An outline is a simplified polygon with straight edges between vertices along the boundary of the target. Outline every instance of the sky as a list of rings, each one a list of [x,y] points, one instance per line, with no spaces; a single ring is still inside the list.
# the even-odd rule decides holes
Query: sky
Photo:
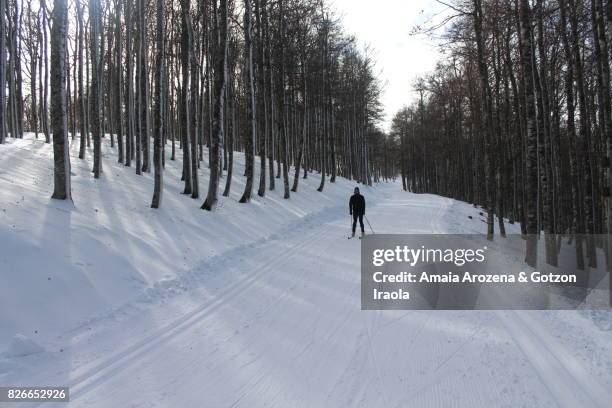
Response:
[[[411,36],[410,32],[416,25],[424,23],[444,11],[446,8],[433,0],[331,0],[330,3],[342,20],[346,32],[355,35],[362,49],[366,44],[372,48],[378,74],[384,86],[382,100],[385,116],[381,125],[388,132],[393,114],[403,106],[412,103],[417,96],[412,87],[414,80],[419,76],[433,70],[437,62],[441,57],[433,40],[421,35]]]

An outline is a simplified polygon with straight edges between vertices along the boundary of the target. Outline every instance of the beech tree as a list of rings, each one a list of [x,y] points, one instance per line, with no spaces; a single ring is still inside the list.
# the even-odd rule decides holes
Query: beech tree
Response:
[[[609,66],[611,3],[600,0],[458,0],[443,3],[453,11],[444,36],[448,58],[439,63],[435,71],[417,81],[415,87],[422,97],[408,108],[409,115],[397,112],[391,134],[399,151],[396,155],[406,190],[439,194],[481,205],[487,212],[488,235],[492,239],[496,217],[500,237],[505,235],[505,223],[518,221],[526,240],[526,262],[536,266],[538,240],[544,236],[545,262],[557,265],[562,234],[572,234],[578,268],[597,267],[596,247],[609,250],[611,241],[595,234],[608,234],[611,230],[609,147],[612,111],[610,107]],[[419,27],[414,34],[425,33],[436,27]]]
[[[54,0],[54,6],[52,16],[51,39],[51,122],[53,134],[54,169],[54,190],[52,198],[64,200],[72,200],[71,193],[71,183],[69,147],[67,123],[66,96],[66,44],[68,25],[67,0]]]
[[[6,77],[4,74],[6,71],[5,65],[6,57],[6,46],[5,42],[6,34],[6,24],[5,20],[6,0],[0,0],[0,144],[4,143],[6,136],[6,103],[5,99],[6,85]]]
[[[165,37],[164,16],[165,12],[163,0],[156,0],[156,48],[155,71],[154,126],[153,132],[154,138],[154,156],[153,160],[154,164],[154,190],[151,207],[154,208],[159,208],[162,200],[163,186],[163,166],[162,162],[163,148],[164,116],[163,118],[164,90],[164,65]]]
[[[102,133],[101,124],[100,88],[102,79],[101,70],[101,65],[99,53],[100,30],[101,18],[100,13],[100,0],[89,0],[90,26],[91,24],[90,37],[90,49],[92,65],[91,102],[92,122],[91,122],[94,147],[94,155],[93,172],[95,178],[99,178],[102,171],[101,144]]]
[[[210,211],[214,210],[218,200],[218,193],[220,170],[220,142],[223,138],[224,134],[224,117],[225,91],[227,75],[228,31],[228,11],[227,0],[220,0],[219,15],[217,24],[218,36],[219,41],[215,46],[215,83],[214,128],[211,138],[210,155],[210,167],[209,186],[206,199],[201,208]]]
[[[297,191],[300,180],[314,173],[321,177],[320,191],[341,176],[367,184],[392,175],[394,140],[376,128],[381,118],[379,82],[374,74],[376,66],[366,50],[361,50],[353,37],[345,34],[340,21],[326,2],[307,0],[242,0],[195,0],[154,0],[76,0],[67,7],[67,21],[75,21],[67,35],[64,61],[65,71],[66,132],[78,143],[78,157],[84,160],[92,147],[94,177],[100,177],[103,158],[115,153],[117,161],[141,174],[154,167],[152,207],[160,207],[165,158],[181,161],[184,193],[198,198],[203,155],[208,152],[211,178],[204,207],[212,209],[216,203],[220,179],[226,177],[223,195],[229,199],[233,179],[244,176],[245,186],[239,201],[251,202],[256,181],[258,198],[265,199],[266,189],[275,190],[276,179],[282,178],[283,196],[290,199],[290,190]],[[44,1],[4,0],[3,21],[6,62],[3,90],[7,90],[2,108],[2,137],[20,137],[23,132],[43,132],[51,142],[48,100],[49,85],[48,31],[52,9]],[[234,150],[245,152],[245,174],[234,175]],[[149,161],[151,141],[154,153]]]
[[[256,136],[256,110],[254,90],[252,30],[252,9],[250,0],[244,0],[244,30],[246,54],[246,68],[247,74],[246,95],[247,117],[249,125],[245,139],[246,179],[245,190],[240,200],[242,204],[250,201],[253,187],[254,177],[254,143]]]

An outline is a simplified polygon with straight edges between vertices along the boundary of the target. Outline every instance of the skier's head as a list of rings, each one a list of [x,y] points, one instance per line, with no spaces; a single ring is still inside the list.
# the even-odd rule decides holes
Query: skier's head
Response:
[[[354,194],[359,194],[360,191],[358,187],[355,187],[354,190]]]

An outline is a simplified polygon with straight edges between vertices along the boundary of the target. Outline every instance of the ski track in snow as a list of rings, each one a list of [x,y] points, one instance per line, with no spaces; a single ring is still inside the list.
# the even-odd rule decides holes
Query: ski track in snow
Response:
[[[378,338],[375,333],[380,333],[385,311],[360,312],[344,305],[326,310],[347,319],[361,322],[361,329],[356,330],[358,341],[352,349],[351,364],[358,364],[361,370],[368,374],[349,378],[353,383],[348,392],[344,389],[344,379],[333,384],[329,389],[326,398],[313,398],[302,389],[290,399],[288,390],[272,380],[277,375],[276,366],[267,364],[243,380],[233,392],[221,397],[210,406],[327,406],[370,406],[376,400],[384,406],[410,406],[419,400],[418,406],[445,406],[448,397],[444,395],[444,385],[463,370],[457,368],[465,356],[463,351],[471,346],[480,333],[496,326],[505,328],[504,335],[513,340],[517,350],[537,375],[531,381],[541,381],[536,388],[540,393],[545,389],[559,407],[605,407],[610,393],[597,384],[597,380],[588,377],[576,360],[568,359],[571,355],[530,327],[522,312],[497,312],[501,325],[491,317],[476,320],[458,343],[450,347],[441,342],[430,351],[434,355],[419,361],[419,368],[425,375],[415,378],[405,392],[393,386],[394,380],[388,381],[391,368],[384,338]],[[271,259],[252,272],[252,279],[234,284],[210,304],[206,304],[189,315],[116,356],[78,377],[71,386],[74,406],[104,406],[115,399],[100,399],[100,395],[153,364],[152,355],[160,356],[173,338],[182,336],[191,337],[190,332],[199,326],[205,331],[207,322],[220,316],[222,308],[231,304],[233,299],[265,279],[272,279],[279,273],[294,275],[303,271],[299,268],[292,270],[292,262],[305,254],[322,248],[333,253],[339,244],[337,237],[342,230],[341,222],[343,213],[336,222],[329,222],[304,234],[287,235],[283,240],[298,241],[286,249],[287,256]],[[346,340],[341,326],[322,341],[315,339],[313,334],[294,350],[293,361],[286,364],[300,371],[298,360],[307,353],[321,356],[326,354],[325,343],[335,344]],[[278,294],[255,316],[245,319],[243,323],[247,327],[267,316],[271,326],[274,316],[290,298],[295,286],[290,284],[280,288]],[[450,200],[440,200],[437,206],[428,209],[430,227],[435,233],[447,232],[441,221],[450,205]],[[486,402],[495,400],[490,390],[481,390],[474,384],[467,389],[465,399],[471,394],[473,406],[487,406]],[[431,335],[421,335],[429,323],[435,325],[436,316],[426,313],[427,317],[420,329],[415,331],[411,344],[431,342]],[[335,269],[314,258],[309,270],[320,269],[334,274]],[[262,356],[253,355],[241,368],[257,365]],[[239,360],[242,353],[249,349],[248,345],[231,357]],[[371,218],[376,218],[377,210],[375,206],[370,210]],[[261,327],[259,335],[264,336],[270,327]],[[168,401],[158,403],[163,406],[177,396],[170,393]],[[311,329],[318,333],[316,326],[321,321],[315,320]],[[316,395],[320,387],[313,387],[308,391]],[[264,352],[274,353],[274,344]],[[392,332],[393,326],[391,322],[386,329]],[[180,401],[188,406],[189,399]],[[543,407],[550,403],[544,398]],[[281,330],[292,330],[291,325]],[[218,386],[221,381],[210,381]],[[385,355],[381,361],[377,354]],[[180,371],[180,365],[172,369]],[[126,377],[123,373],[129,371],[130,375]],[[312,347],[316,342],[319,350]],[[359,253],[353,249],[354,257]],[[558,355],[567,357],[559,360]]]
[[[170,339],[187,331],[196,324],[202,323],[209,316],[231,299],[252,287],[263,275],[267,274],[284,262],[291,260],[291,255],[287,258],[273,259],[256,270],[251,271],[252,275],[249,279],[239,281],[233,284],[211,302],[202,304],[200,308],[196,309],[141,341],[94,367],[76,378],[71,384],[72,398],[77,401],[81,396],[118,373],[124,367],[137,362],[139,358],[146,358],[146,352],[153,347],[160,346]],[[302,250],[317,237],[316,234],[310,234],[306,239],[288,248],[291,252]]]
[[[596,378],[592,378],[581,365],[555,338],[539,327],[528,312],[506,311],[498,311],[498,315],[519,348],[529,360],[540,378],[554,397],[559,407],[567,408],[578,407],[608,407],[612,400],[612,392],[601,385]]]
[[[611,354],[600,355],[607,368],[589,366],[578,341],[574,349],[561,341],[552,318],[545,323],[540,312],[433,311],[360,311],[360,241],[343,238],[349,228],[345,203],[299,217],[270,236],[233,249],[196,264],[192,269],[154,288],[150,302],[118,310],[116,314],[91,320],[92,331],[83,330],[65,335],[66,352],[30,357],[28,370],[4,373],[0,359],[0,379],[12,384],[67,385],[71,387],[71,403],[53,406],[88,407],[418,407],[608,407],[612,397],[609,385],[612,374]],[[444,197],[403,193],[398,186],[380,186],[379,196],[369,199],[367,213],[376,233],[437,233],[484,232],[477,209]],[[594,336],[602,343],[611,339],[612,333],[603,331]],[[561,312],[556,319],[578,318],[576,312]],[[284,206],[283,201],[270,196],[270,200]],[[155,296],[167,290],[172,296]]]

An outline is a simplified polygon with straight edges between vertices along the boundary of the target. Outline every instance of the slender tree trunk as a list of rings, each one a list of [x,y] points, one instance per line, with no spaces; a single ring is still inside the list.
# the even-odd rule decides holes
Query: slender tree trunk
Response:
[[[100,5],[99,0],[89,0],[90,24],[91,24],[90,37],[90,41],[92,65],[92,81],[91,86],[92,102],[91,104],[93,117],[92,120],[92,132],[94,144],[94,161],[93,168],[94,178],[99,178],[102,171],[101,144],[100,101],[101,97],[100,92],[101,82],[102,78],[101,73],[101,67],[99,54],[100,20]]]
[[[220,18],[218,23],[219,37],[220,42],[216,48],[215,89],[214,126],[213,133],[211,139],[211,155],[210,168],[209,187],[207,197],[201,208],[210,211],[214,210],[218,199],[219,176],[220,170],[220,142],[223,138],[224,128],[224,114],[225,92],[227,73],[228,35],[228,19],[227,0],[220,0]]]
[[[193,31],[191,17],[188,20],[188,32],[191,46],[189,47],[190,59],[190,92],[189,117],[191,121],[190,132],[190,137],[191,169],[192,173],[191,180],[192,188],[191,197],[195,199],[199,198],[199,185],[198,170],[199,166],[198,151],[198,139],[201,133],[199,120],[199,116],[197,112],[198,100],[198,66],[194,51],[195,45],[194,35]]]
[[[533,267],[537,267],[537,248],[538,222],[538,178],[536,112],[533,77],[534,78],[532,62],[533,62],[533,48],[531,24],[531,14],[529,0],[520,0],[520,15],[522,48],[521,53],[522,63],[525,81],[526,117],[527,128],[526,151],[526,190],[527,196],[525,201],[526,213],[526,228],[527,232],[526,259],[527,264]]]
[[[163,163],[162,165],[164,123],[163,110],[165,91],[163,88],[164,80],[164,64],[165,42],[164,17],[165,13],[163,0],[156,0],[156,50],[155,73],[154,117],[154,127],[153,131],[154,139],[154,155],[153,159],[154,165],[154,190],[151,207],[158,208],[161,204],[163,192]]]
[[[51,111],[53,134],[54,168],[54,190],[52,199],[72,200],[71,193],[71,181],[69,147],[67,123],[66,96],[66,43],[68,28],[68,9],[66,0],[54,0],[54,5],[52,17],[51,40]]]
[[[606,138],[608,165],[607,171],[608,177],[607,191],[608,195],[608,226],[607,224],[608,240],[607,248],[608,256],[607,270],[612,277],[612,120],[607,132]],[[608,1],[606,13],[607,21],[607,27],[606,31],[607,37],[607,41],[612,42],[612,1]],[[609,303],[612,307],[612,278],[609,278]],[[609,101],[606,108],[609,116],[612,112],[612,101]],[[608,84],[607,88],[609,97],[610,88],[608,79],[606,83]],[[609,66],[607,66],[608,74],[609,77]],[[610,55],[610,50],[608,47],[607,51]],[[604,31],[602,23],[601,31]],[[612,46],[612,44],[608,44],[608,46]]]
[[[42,107],[42,112],[43,130],[45,134],[45,140],[47,144],[51,142],[49,123],[48,90],[49,88],[49,78],[48,39],[47,29],[48,23],[48,18],[46,4],[46,0],[41,0],[42,16],[43,46],[43,55],[42,60],[44,63],[44,84],[42,88],[43,92]]]
[[[259,103],[260,126],[259,137],[260,177],[258,191],[259,197],[264,197],[266,188],[266,164],[267,142],[269,129],[268,124],[268,112],[265,94],[265,77],[264,50],[264,42],[261,17],[260,2],[262,2],[262,7],[266,7],[266,2],[263,0],[255,0],[255,10],[257,29],[258,69],[259,80],[257,96]]]
[[[119,0],[115,0],[115,52],[116,73],[115,96],[115,116],[118,150],[118,163],[124,163],[124,154],[123,128],[122,105],[123,99],[122,74],[123,70],[122,63],[122,50],[121,27],[121,3]]]
[[[295,172],[293,184],[291,191],[297,192],[298,186],[303,153],[306,141],[307,129],[308,118],[307,101],[307,90],[305,70],[304,61],[302,61],[302,76],[303,88],[304,110],[302,131],[302,135],[300,144],[298,154],[295,165]]]
[[[139,28],[140,32],[139,37],[139,50],[138,54],[139,60],[139,114],[140,126],[139,130],[141,143],[142,155],[142,171],[146,172],[150,172],[150,161],[149,102],[148,65],[148,47],[145,16],[146,14],[146,0],[139,0]]]
[[[6,24],[5,20],[6,0],[0,0],[0,42],[2,46],[0,46],[0,144],[4,144],[6,137],[6,102],[5,98],[6,86],[6,68],[5,64],[6,58],[6,48],[4,45],[4,40],[6,36]]]
[[[140,5],[140,0],[134,0],[135,10],[135,18],[136,28],[135,33],[136,33],[134,49],[135,59],[134,100],[134,140],[135,162],[135,171],[137,175],[142,175],[143,166],[142,165],[142,150],[143,144],[142,139],[143,135],[142,126],[141,108],[142,100],[142,95],[140,87],[140,80],[142,73],[141,55],[142,49],[142,31],[140,27],[141,23],[140,14],[141,14]]]
[[[227,121],[228,125],[226,136],[227,142],[226,149],[228,153],[228,157],[226,181],[225,187],[222,196],[229,197],[232,182],[233,172],[233,153],[234,147],[235,125],[234,89],[234,83],[231,75],[228,75],[228,84],[226,87],[226,92],[228,103],[228,110],[231,116],[231,119]]]
[[[567,135],[570,148],[570,166],[572,214],[571,233],[576,234],[575,246],[576,250],[577,266],[578,270],[584,270],[584,265],[582,235],[580,223],[580,210],[579,203],[580,199],[578,173],[577,151],[575,146],[576,140],[575,115],[574,90],[574,70],[573,57],[567,30],[567,0],[559,0],[561,16],[561,36],[564,50],[567,61],[565,83],[567,115]]]
[[[556,241],[554,235],[554,215],[552,195],[552,180],[549,160],[551,139],[550,109],[548,87],[546,53],[544,43],[543,15],[544,13],[542,0],[538,0],[537,7],[537,17],[538,35],[537,46],[540,57],[540,71],[534,70],[536,92],[538,99],[538,114],[539,130],[538,134],[539,138],[538,143],[539,157],[538,164],[540,176],[540,196],[542,220],[540,230],[543,228],[545,234],[546,262],[553,266],[557,266],[557,260]],[[535,55],[534,57],[534,67],[535,65]]]
[[[133,66],[133,47],[132,43],[133,23],[132,10],[133,0],[125,0],[124,6],[125,10],[126,49],[126,137],[125,167],[131,167],[131,162],[135,155],[134,148],[134,98],[133,83],[134,79]]]
[[[267,74],[264,80],[266,82],[266,86],[264,89],[268,103],[269,110],[267,119],[269,134],[269,141],[268,148],[269,154],[268,158],[269,180],[270,184],[269,188],[271,192],[275,189],[274,168],[275,136],[276,127],[274,123],[275,110],[274,103],[273,75],[271,63],[272,57],[271,38],[270,29],[268,21],[268,10],[267,3],[265,0],[262,5],[262,21],[264,33],[266,53],[265,70]]]
[[[317,131],[321,133],[321,179],[320,184],[317,191],[322,192],[324,188],[326,178],[327,168],[327,133],[325,113],[324,108],[320,106],[319,109],[319,123],[317,127]],[[322,81],[325,83],[325,80]]]
[[[478,58],[478,63],[480,78],[482,97],[484,124],[483,122],[484,138],[485,142],[484,151],[485,181],[486,200],[487,210],[487,239],[493,240],[494,230],[494,207],[493,194],[494,196],[493,170],[491,154],[491,140],[493,136],[492,96],[488,80],[488,72],[487,63],[485,57],[485,49],[482,31],[482,19],[483,13],[481,0],[474,0],[474,21]]]
[[[78,29],[78,74],[78,107],[80,131],[79,159],[84,159],[85,155],[86,141],[86,117],[85,94],[84,90],[85,88],[83,70],[84,63],[83,58],[83,52],[84,44],[83,40],[84,34],[84,27],[82,6],[79,0],[75,2],[76,6]]]
[[[252,13],[251,0],[244,0],[245,9],[244,16],[244,30],[245,40],[247,73],[246,94],[246,101],[248,128],[245,139],[246,177],[247,178],[244,192],[240,200],[241,204],[250,202],[253,188],[254,170],[254,143],[256,136],[256,111],[254,85],[253,60],[252,29]]]
[[[279,125],[281,134],[280,147],[280,155],[279,160],[282,159],[282,166],[284,193],[284,198],[289,200],[290,196],[288,169],[287,127],[285,114],[286,106],[285,75],[285,46],[284,42],[285,20],[286,16],[284,14],[283,7],[284,5],[283,0],[279,0],[279,28],[280,32],[279,36],[280,44],[280,84],[279,84],[281,96],[279,99],[280,103],[279,116]]]
[[[32,118],[31,126],[37,140],[38,138],[38,127],[37,104],[37,91],[36,87],[37,79],[38,51],[38,22],[36,25],[36,31],[32,24],[32,17],[31,2],[28,7],[28,21],[30,40],[32,48],[32,51],[30,63],[30,85],[31,107],[31,120]],[[2,14],[1,10],[4,10],[4,6],[0,4],[0,15]],[[0,32],[0,39],[4,38],[3,32]],[[0,129],[0,144],[3,137]],[[4,72],[1,66],[0,68],[0,73]],[[1,20],[0,25],[5,24]],[[0,0],[1,4],[5,0]],[[3,59],[0,65],[3,65]],[[4,19],[3,15],[0,19]],[[0,119],[0,123],[2,123],[2,119]],[[2,100],[0,97],[0,104]],[[4,58],[1,55],[0,58]],[[1,82],[0,87],[2,87]]]
[[[181,69],[182,79],[181,88],[180,121],[181,145],[183,151],[183,167],[184,189],[183,194],[192,194],[192,167],[197,164],[191,163],[190,144],[189,139],[191,123],[189,115],[189,92],[190,56],[191,39],[189,35],[188,23],[190,4],[189,0],[181,0],[182,21],[181,32]]]
[[[577,87],[577,91],[579,112],[579,130],[580,140],[582,143],[578,151],[583,158],[584,174],[583,173],[584,198],[584,232],[586,235],[587,255],[590,267],[594,268],[597,264],[594,241],[592,235],[594,233],[593,216],[593,212],[592,179],[590,157],[591,142],[590,127],[587,106],[582,59],[580,52],[580,39],[578,31],[578,19],[576,15],[577,11],[573,0],[569,0],[569,3],[571,11],[569,16],[572,38],[572,48],[575,77]]]

